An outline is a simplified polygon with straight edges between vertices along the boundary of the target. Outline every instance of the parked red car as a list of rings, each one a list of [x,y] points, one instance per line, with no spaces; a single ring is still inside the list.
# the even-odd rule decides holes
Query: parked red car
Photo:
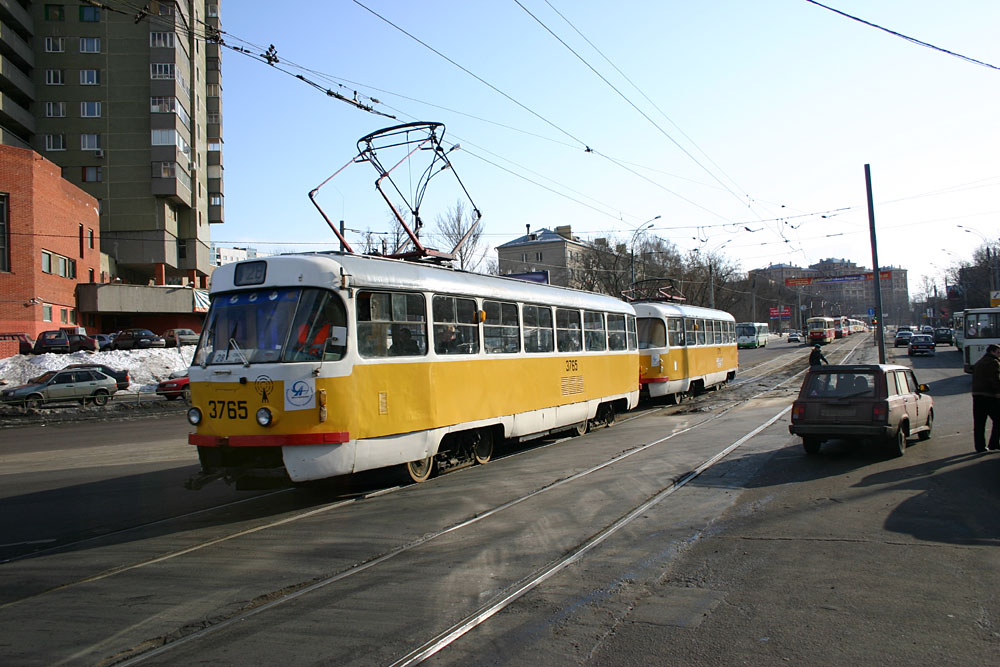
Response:
[[[189,379],[186,374],[184,376],[165,380],[159,383],[156,390],[156,394],[163,396],[168,400],[175,400],[183,396],[186,400],[190,400]]]

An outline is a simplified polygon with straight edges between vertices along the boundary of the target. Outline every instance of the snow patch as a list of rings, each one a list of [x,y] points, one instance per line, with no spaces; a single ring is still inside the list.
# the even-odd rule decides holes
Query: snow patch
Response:
[[[191,364],[195,346],[183,346],[179,348],[156,348],[145,350],[127,350],[95,352],[77,352],[70,354],[17,355],[0,360],[0,380],[5,381],[7,387],[25,384],[31,379],[51,370],[59,370],[73,363],[97,363],[106,365],[117,370],[129,370],[130,384],[125,393],[154,393],[159,382],[170,377],[171,373],[186,370]]]

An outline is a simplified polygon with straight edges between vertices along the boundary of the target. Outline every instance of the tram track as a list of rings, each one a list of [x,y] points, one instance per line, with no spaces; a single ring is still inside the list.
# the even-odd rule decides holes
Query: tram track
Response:
[[[782,379],[777,383],[751,396],[724,407],[718,412],[686,427],[617,455],[587,469],[559,480],[442,529],[427,534],[348,569],[281,593],[264,596],[267,601],[212,624],[179,637],[164,637],[146,643],[131,653],[126,651],[107,664],[126,665],[138,664],[163,655],[263,613],[270,611],[353,576],[358,575],[441,537],[472,526],[529,500],[586,477],[724,417],[741,405],[779,389],[803,373],[803,369]],[[786,414],[791,406],[786,406],[767,420],[751,429],[685,474],[673,480],[657,493],[567,552],[557,560],[510,585],[472,613],[393,663],[400,666],[416,664],[437,652],[579,559],[650,508],[660,503]],[[844,363],[862,343],[847,350],[838,350]],[[799,359],[794,359],[780,367],[793,366]],[[147,648],[158,641],[162,642],[155,648]]]
[[[726,416],[739,406],[781,388],[800,373],[781,373],[777,382],[747,397],[727,402],[710,415],[685,427],[611,457],[572,475],[563,477],[530,492],[420,537],[328,576],[258,596],[247,606],[224,618],[216,618],[208,625],[194,623],[195,631],[181,630],[144,642],[140,645],[117,653],[101,664],[137,664],[195,641],[254,616],[279,607],[330,585],[370,570],[441,537],[463,530],[537,497],[583,479]],[[402,487],[392,487],[329,503],[273,521],[205,540],[180,549],[116,567],[2,604],[0,610],[49,595],[159,564],[245,537],[398,491]],[[599,540],[600,533],[595,534],[593,543],[582,543],[564,555],[565,564],[555,569],[539,572],[504,590],[503,594],[449,631],[452,641],[583,555],[628,522],[643,503],[605,529],[611,532]],[[647,502],[660,502],[783,415],[784,409],[767,422],[706,460],[686,476],[674,480]],[[152,522],[157,524],[206,513],[228,506],[256,501],[258,497]],[[665,410],[669,406],[658,406],[626,417],[619,422],[626,423]],[[436,637],[418,650],[441,650],[445,637]],[[790,354],[791,358],[770,373],[795,366],[800,359]],[[109,535],[80,540],[77,545],[94,542]],[[139,530],[141,526],[117,531],[116,535]],[[559,439],[542,447],[554,447],[568,439]],[[71,545],[65,544],[45,551],[67,550]],[[766,376],[761,374],[746,378],[747,382]],[[481,618],[473,624],[473,617]]]

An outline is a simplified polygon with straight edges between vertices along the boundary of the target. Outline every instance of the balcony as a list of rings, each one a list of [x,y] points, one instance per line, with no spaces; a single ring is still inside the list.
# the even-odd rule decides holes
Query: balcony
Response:
[[[95,283],[79,284],[77,290],[77,303],[81,313],[113,314],[118,313],[182,313],[203,312],[195,309],[199,302],[196,296],[197,290],[187,286],[151,286],[116,283],[99,284]]]

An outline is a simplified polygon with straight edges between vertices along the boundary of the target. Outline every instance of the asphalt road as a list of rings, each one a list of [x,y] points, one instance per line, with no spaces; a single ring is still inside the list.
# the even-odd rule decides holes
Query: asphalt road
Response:
[[[192,493],[180,485],[197,467],[182,415],[143,421],[31,427],[0,430],[0,638],[0,660],[7,664],[223,663],[236,664],[392,664],[409,659],[448,664],[896,664],[993,664],[1000,655],[996,493],[1000,454],[972,455],[968,384],[955,351],[911,360],[921,382],[930,382],[937,413],[934,436],[897,459],[850,443],[827,444],[818,457],[807,457],[787,429],[786,411],[799,382],[760,379],[674,407],[647,406],[612,427],[585,436],[512,448],[495,461],[400,489],[388,475],[371,475],[306,491],[239,492],[218,483]],[[783,343],[740,355],[747,367],[786,355],[803,365],[807,348]],[[854,361],[874,360],[870,336],[829,346],[837,356],[854,347]]]

